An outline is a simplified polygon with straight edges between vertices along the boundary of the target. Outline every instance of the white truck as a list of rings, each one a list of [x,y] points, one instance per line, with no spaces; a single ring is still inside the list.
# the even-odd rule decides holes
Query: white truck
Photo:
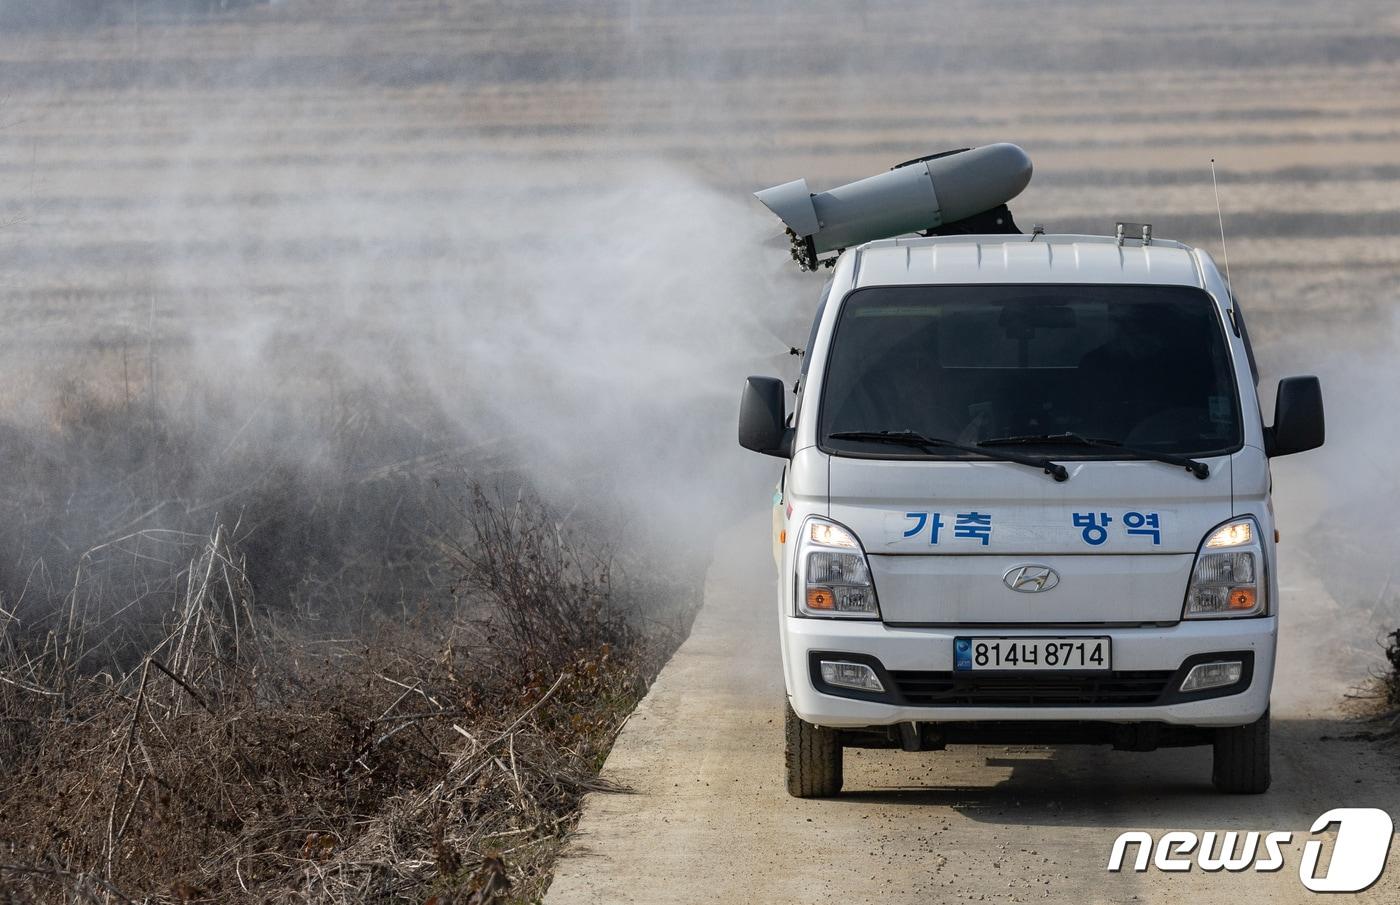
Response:
[[[962,743],[1106,744],[1127,751],[1211,743],[1217,790],[1259,794],[1269,786],[1269,708],[1280,608],[1269,458],[1319,447],[1324,437],[1321,391],[1315,376],[1280,381],[1272,427],[1262,423],[1256,368],[1240,306],[1206,252],[1120,226],[1115,236],[1019,234],[1002,202],[1029,180],[1029,163],[1015,146],[999,145],[958,156],[916,160],[918,201],[861,204],[861,183],[813,196],[801,181],[758,195],[788,223],[796,258],[815,268],[820,250],[839,250],[814,322],[791,412],[782,381],[749,377],[741,402],[740,445],[785,461],[773,512],[781,646],[787,694],[786,763],[788,790],[801,798],[840,792],[844,747],[878,747],[925,751]],[[970,182],[985,187],[1001,182],[950,217],[947,197]],[[923,217],[928,235],[855,242],[861,233],[910,232],[910,217]],[[900,205],[923,214],[886,216]],[[822,230],[843,231],[823,247]]]

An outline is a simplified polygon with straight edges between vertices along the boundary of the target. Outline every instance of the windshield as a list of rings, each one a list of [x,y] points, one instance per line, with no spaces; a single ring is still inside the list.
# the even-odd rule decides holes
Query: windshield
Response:
[[[930,453],[850,439],[831,439],[834,433],[864,431],[910,431],[964,445],[1011,438],[1045,437],[1056,458],[1114,458],[1122,455],[1106,448],[1069,447],[1050,438],[1067,432],[1153,452],[1201,455],[1231,451],[1240,445],[1239,412],[1230,358],[1215,304],[1204,291],[1187,287],[1096,285],[878,287],[854,291],[844,303],[828,356],[820,416],[821,445],[833,451],[885,456],[926,456]]]

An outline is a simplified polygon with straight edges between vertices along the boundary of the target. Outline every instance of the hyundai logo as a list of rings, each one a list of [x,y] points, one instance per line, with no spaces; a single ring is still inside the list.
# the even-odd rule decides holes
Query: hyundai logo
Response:
[[[1031,564],[1011,568],[1003,575],[1003,583],[1013,591],[1031,593],[1051,590],[1059,584],[1059,574],[1052,568],[1043,565]]]

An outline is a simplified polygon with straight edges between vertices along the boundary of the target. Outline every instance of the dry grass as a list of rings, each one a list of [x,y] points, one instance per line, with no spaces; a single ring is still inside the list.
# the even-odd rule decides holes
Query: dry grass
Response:
[[[1378,741],[1400,737],[1400,629],[1390,631],[1384,636],[1383,649],[1386,667],[1373,671],[1369,677],[1358,683],[1345,694],[1343,712],[1360,723],[1365,727],[1342,737],[1351,740]]]
[[[1371,722],[1375,728],[1363,730],[1360,736],[1373,739],[1394,737],[1400,734],[1400,628],[1386,633],[1384,651],[1387,668],[1377,674],[1348,696],[1357,714]]]
[[[1380,679],[1383,687],[1386,703],[1393,708],[1400,709],[1400,628],[1389,633],[1388,640],[1385,650],[1385,655],[1390,668]]]
[[[551,861],[619,726],[685,628],[690,604],[681,581],[640,580],[650,569],[623,567],[592,525],[561,518],[524,491],[473,491],[465,505],[433,503],[445,490],[391,459],[385,469],[341,469],[339,481],[251,461],[228,463],[218,508],[187,495],[192,486],[211,493],[190,438],[162,423],[157,440],[143,439],[105,405],[68,413],[58,448],[28,439],[25,535],[11,533],[0,615],[0,902],[484,902],[532,900],[544,891]],[[126,477],[90,499],[83,518],[57,517],[53,498],[71,492],[75,458],[107,463],[120,448]],[[73,538],[90,534],[98,511],[109,535],[76,551]],[[349,531],[343,513],[372,520]]]

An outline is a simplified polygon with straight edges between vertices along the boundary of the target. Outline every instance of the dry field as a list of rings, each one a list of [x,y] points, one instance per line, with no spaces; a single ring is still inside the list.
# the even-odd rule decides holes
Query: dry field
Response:
[[[80,596],[109,662],[88,661],[121,708],[97,716],[82,744],[108,739],[118,778],[63,790],[106,807],[87,840],[16,839],[0,860],[51,872],[23,882],[102,898],[127,870],[123,895],[194,899],[206,894],[351,896],[375,883],[380,895],[421,901],[444,876],[477,883],[489,860],[467,814],[419,826],[391,872],[356,871],[354,839],[327,843],[300,822],[263,887],[225,869],[234,850],[195,852],[168,874],[119,863],[152,794],[128,755],[138,724],[154,731],[195,700],[141,665],[173,616],[131,621],[132,598],[160,613],[188,596],[191,564],[234,563],[225,604],[249,599],[326,637],[352,632],[353,670],[379,669],[375,639],[389,632],[413,675],[471,683],[474,670],[414,647],[452,629],[461,570],[438,554],[444,537],[471,546],[464,487],[470,478],[536,487],[553,513],[629,537],[667,535],[705,559],[713,533],[766,494],[767,472],[732,448],[733,395],[745,373],[792,372],[817,282],[790,272],[776,228],[746,193],[800,175],[825,188],[929,151],[1006,139],[1029,150],[1038,175],[1013,210],[1023,227],[1107,233],[1116,220],[1152,221],[1156,233],[1220,249],[1208,165],[1217,159],[1233,274],[1269,381],[1295,371],[1323,375],[1332,427],[1329,449],[1276,467],[1292,587],[1321,581],[1341,603],[1336,611],[1297,610],[1288,641],[1292,662],[1321,667],[1289,677],[1281,692],[1325,707],[1382,659],[1377,637],[1400,620],[1400,583],[1394,576],[1397,417],[1386,402],[1400,384],[1394,309],[1400,263],[1400,14],[1385,2],[1100,3],[648,2],[573,3],[428,0],[292,0],[251,6],[123,0],[92,21],[18,24],[0,14],[0,439],[7,484],[0,497],[0,627],[8,655],[33,659]],[[378,814],[435,774],[428,769],[347,804],[343,813]],[[385,687],[354,699],[346,733],[399,702]],[[447,759],[474,747],[442,721],[424,747]],[[519,896],[539,887],[541,866],[506,859]],[[143,674],[165,694],[161,718],[137,707]],[[229,677],[231,714],[259,703],[253,687]],[[56,689],[32,682],[0,699],[16,709]],[[243,817],[210,808],[225,846]],[[303,885],[328,860],[344,869],[334,883]],[[522,708],[509,701],[485,721],[503,731]],[[606,712],[587,745],[605,745],[617,713]],[[407,630],[424,606],[446,621]],[[17,824],[9,801],[0,806],[0,837]],[[42,765],[31,737],[10,750]],[[307,720],[317,707],[300,700],[285,719]],[[277,681],[314,681],[293,669]]]

